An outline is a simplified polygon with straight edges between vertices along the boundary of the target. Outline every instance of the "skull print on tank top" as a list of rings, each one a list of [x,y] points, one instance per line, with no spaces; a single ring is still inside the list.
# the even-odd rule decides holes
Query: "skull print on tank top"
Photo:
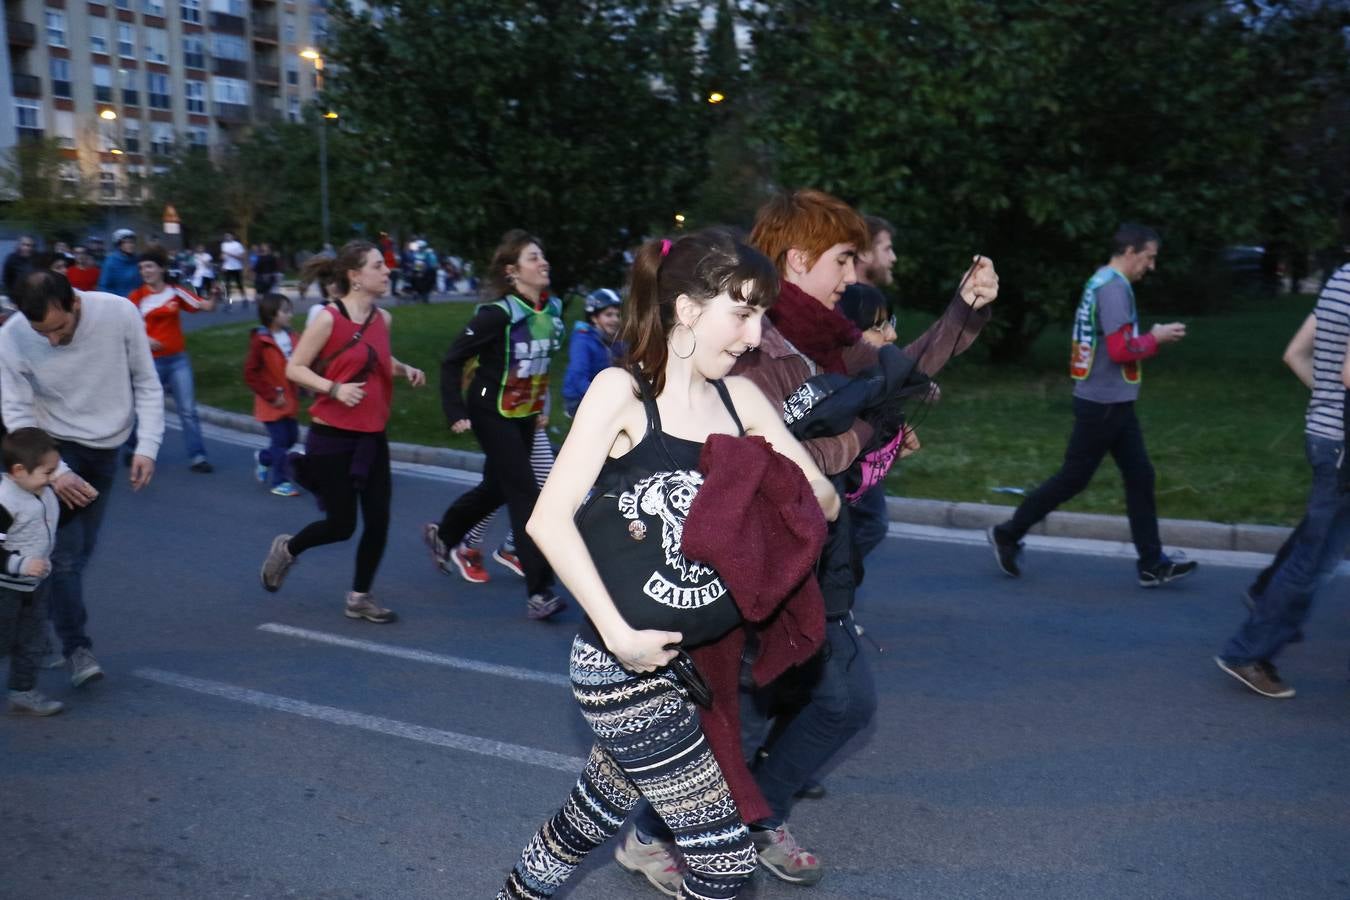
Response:
[[[607,459],[587,500],[577,512],[576,522],[595,565],[620,614],[631,628],[680,631],[686,649],[717,639],[740,623],[740,613],[723,581],[712,567],[686,557],[680,549],[684,523],[703,480],[698,464],[703,444],[663,433],[659,413],[646,380],[635,373],[648,421],[643,439],[621,457]],[[741,435],[745,433],[723,381],[712,381]],[[588,634],[600,640],[588,621]]]

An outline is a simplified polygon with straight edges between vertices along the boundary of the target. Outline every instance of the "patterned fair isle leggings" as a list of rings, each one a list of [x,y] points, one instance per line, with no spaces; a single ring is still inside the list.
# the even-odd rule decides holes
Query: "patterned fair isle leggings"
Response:
[[[687,866],[681,897],[693,900],[730,900],[749,879],[757,863],[754,848],[722,773],[705,740],[695,710],[675,682],[657,673],[637,675],[624,670],[610,654],[577,637],[573,645],[569,669],[574,693],[596,738],[584,771],[561,810],[534,835],[497,896],[499,900],[534,900],[551,897],[591,850],[615,835],[639,800],[644,796],[672,829]]]
[[[538,486],[542,488],[550,473],[555,459],[554,451],[546,430],[535,430],[530,459],[531,466]],[[481,544],[486,531],[499,512],[495,511],[482,519],[468,532],[463,541],[465,547],[474,548]],[[514,530],[509,530],[501,545],[509,550],[515,550]]]

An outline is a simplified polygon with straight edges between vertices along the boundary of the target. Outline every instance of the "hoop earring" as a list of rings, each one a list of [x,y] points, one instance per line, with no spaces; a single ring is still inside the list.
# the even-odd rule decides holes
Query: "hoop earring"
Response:
[[[681,354],[676,351],[674,347],[674,331],[673,329],[670,341],[672,354],[681,359],[687,359],[691,357],[696,349],[697,337],[690,326],[679,323],[678,327],[684,327],[690,333],[693,340],[687,354]]]

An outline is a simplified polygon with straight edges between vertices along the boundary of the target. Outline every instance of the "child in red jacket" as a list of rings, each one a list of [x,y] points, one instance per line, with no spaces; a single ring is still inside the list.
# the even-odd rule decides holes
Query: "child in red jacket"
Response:
[[[288,452],[299,436],[297,387],[286,378],[285,369],[296,342],[296,335],[289,327],[293,311],[290,299],[279,293],[268,293],[257,301],[257,310],[262,326],[252,332],[248,354],[244,367],[244,380],[254,394],[254,417],[265,425],[271,440],[269,448],[255,452],[256,478],[261,484],[267,480],[269,468],[271,473],[272,494],[285,497],[299,496],[300,491],[291,481]]]

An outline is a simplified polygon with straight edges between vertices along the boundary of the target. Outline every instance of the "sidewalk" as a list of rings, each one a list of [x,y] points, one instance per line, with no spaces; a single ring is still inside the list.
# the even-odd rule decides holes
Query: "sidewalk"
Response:
[[[1284,527],[1174,519],[1159,520],[1164,545],[1179,548],[1274,555],[1292,529]],[[1005,520],[1011,515],[1011,506],[897,497],[888,497],[889,520],[894,524],[954,530],[981,531]],[[1034,536],[1129,544],[1130,534],[1126,517],[1055,511],[1029,533]],[[440,467],[465,472],[482,472],[483,454],[473,451],[391,442],[390,450],[393,461]],[[267,435],[263,425],[248,415],[228,412],[214,407],[197,406],[201,421],[232,430],[263,436]],[[166,397],[166,407],[172,409],[172,401]]]

